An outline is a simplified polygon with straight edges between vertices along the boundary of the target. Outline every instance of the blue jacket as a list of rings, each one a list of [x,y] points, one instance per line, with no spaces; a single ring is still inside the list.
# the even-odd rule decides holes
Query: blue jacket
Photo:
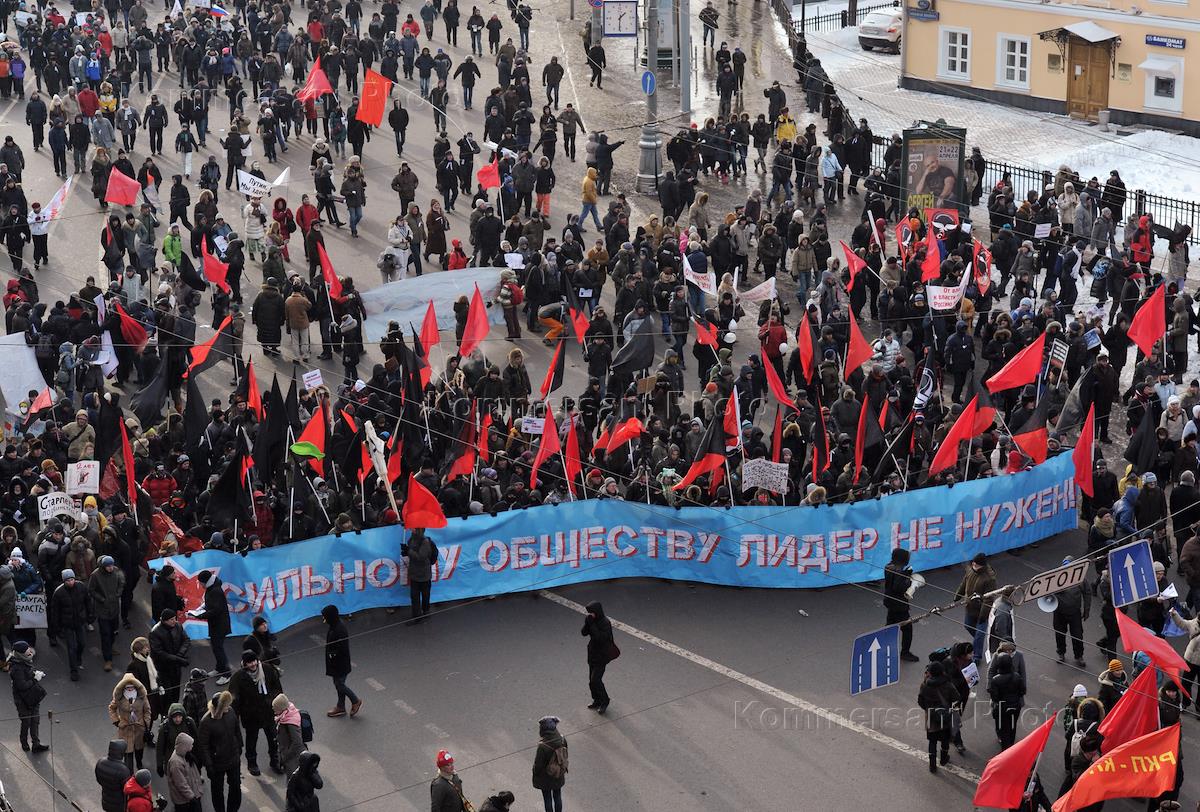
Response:
[[[1122,497],[1113,506],[1114,517],[1118,536],[1127,536],[1136,533],[1136,522],[1135,505],[1140,492],[1139,488],[1131,485],[1127,488]]]

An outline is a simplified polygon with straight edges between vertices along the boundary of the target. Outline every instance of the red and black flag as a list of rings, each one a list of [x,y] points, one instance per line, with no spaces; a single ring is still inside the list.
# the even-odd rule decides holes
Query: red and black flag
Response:
[[[1043,397],[1040,402],[1013,435],[1013,442],[1025,455],[1029,457],[1037,464],[1044,462],[1048,452],[1048,410],[1049,398]]]
[[[1158,456],[1159,446],[1157,438],[1157,422],[1154,418],[1153,410],[1147,402],[1143,411],[1143,415],[1138,427],[1134,432],[1122,457],[1133,465],[1133,473],[1140,475],[1153,469]]]
[[[253,465],[248,441],[244,429],[237,432],[235,454],[212,488],[209,501],[209,514],[212,518],[214,527],[221,528],[230,527],[236,522],[244,522],[254,517],[251,485],[248,474]]]
[[[456,441],[451,448],[451,457],[448,461],[446,476],[447,482],[461,476],[470,476],[474,470],[476,461],[478,430],[476,412],[476,401],[472,399],[467,416],[462,421]]]
[[[321,476],[325,475],[324,460],[329,439],[329,424],[325,403],[323,400],[315,413],[313,413],[306,427],[290,448],[291,452],[297,456],[308,458],[310,464]]]
[[[856,436],[855,449],[855,470],[852,484],[858,484],[867,452],[882,445],[884,439],[883,434],[879,427],[879,419],[868,398],[864,397],[861,407]]]
[[[227,315],[220,325],[215,335],[206,342],[193,346],[191,353],[191,360],[185,376],[197,375],[210,368],[223,360],[234,357],[234,342],[232,334],[232,317]]]
[[[561,335],[557,341],[555,351],[540,390],[542,400],[546,400],[550,395],[562,385],[565,366],[565,349],[566,339]]]
[[[279,470],[285,460],[287,451],[286,444],[288,426],[285,402],[278,381],[277,376],[273,376],[272,382],[265,404],[265,415],[261,421],[254,445],[254,465],[262,482],[269,483],[273,481],[275,473]]]
[[[800,323],[797,328],[796,344],[799,355],[800,363],[805,383],[812,384],[814,371],[818,368],[818,360],[815,354],[816,341],[813,334],[813,328],[808,318],[806,310],[801,313]]]
[[[990,398],[990,394],[985,386],[980,385],[973,377],[972,384],[973,391],[969,393],[975,397],[976,403],[976,415],[974,427],[974,435],[978,436],[991,428],[995,419],[997,411]]]
[[[723,468],[726,462],[726,450],[727,438],[724,420],[714,419],[709,422],[691,465],[682,480],[672,487],[677,491],[685,489],[703,475]]]
[[[696,330],[696,343],[705,346],[710,346],[715,352],[718,347],[718,343],[717,327],[709,323],[707,319],[702,317],[694,317],[694,322]]]
[[[782,408],[777,405],[772,436],[772,461],[777,463],[781,461],[782,441]]]
[[[819,479],[820,474],[827,470],[830,464],[829,453],[829,441],[827,429],[819,394],[818,392],[815,397],[815,402],[817,419],[814,423],[812,443],[813,450],[812,473],[812,480],[815,484]]]

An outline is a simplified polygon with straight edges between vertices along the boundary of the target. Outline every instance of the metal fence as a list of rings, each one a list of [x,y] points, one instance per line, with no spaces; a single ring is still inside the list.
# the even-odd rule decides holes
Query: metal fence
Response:
[[[847,27],[856,26],[869,14],[876,11],[894,9],[899,7],[898,1],[874,5],[858,6],[852,21],[847,10],[814,16],[806,16],[803,21],[803,28],[800,20],[793,19],[793,26],[797,34],[802,34],[806,31],[836,31]]]

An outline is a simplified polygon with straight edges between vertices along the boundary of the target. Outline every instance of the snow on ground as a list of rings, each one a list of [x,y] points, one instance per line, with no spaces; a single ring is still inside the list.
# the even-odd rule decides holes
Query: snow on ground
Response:
[[[1082,178],[1098,177],[1102,184],[1112,169],[1117,169],[1128,187],[1145,189],[1165,196],[1188,199],[1200,199],[1200,140],[1191,137],[1158,131],[1146,130],[1122,137],[1109,134],[1111,140],[1083,146],[1066,146],[1045,151],[1042,156],[1043,165],[1054,169],[1063,164],[1078,172]]]

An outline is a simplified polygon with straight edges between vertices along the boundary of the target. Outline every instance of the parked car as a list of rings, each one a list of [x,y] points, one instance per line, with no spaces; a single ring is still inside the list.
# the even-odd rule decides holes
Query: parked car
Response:
[[[868,14],[858,26],[857,34],[860,45],[865,51],[870,51],[876,48],[893,50],[898,54],[901,46],[902,13],[898,10],[877,11]]]

